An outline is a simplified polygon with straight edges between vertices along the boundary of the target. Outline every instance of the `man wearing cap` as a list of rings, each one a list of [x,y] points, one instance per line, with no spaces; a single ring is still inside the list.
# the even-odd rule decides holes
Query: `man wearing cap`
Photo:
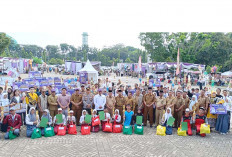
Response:
[[[39,112],[40,118],[42,115],[44,110],[48,108],[47,101],[48,103],[47,99],[46,90],[44,89],[42,89],[42,92],[40,96],[39,95],[38,104]]]
[[[135,108],[134,107],[134,103],[132,95],[132,92],[128,92],[128,97],[126,97],[126,105],[130,104],[129,105],[131,106],[131,109],[134,113]]]
[[[82,95],[84,95],[86,91],[85,90],[85,85],[83,83],[81,86],[81,89],[79,93]]]
[[[65,116],[66,119],[68,115],[68,110],[70,102],[70,96],[66,94],[66,90],[67,92],[66,88],[62,88],[62,94],[59,96],[58,97],[57,101],[59,105],[62,109],[62,112]]]
[[[26,95],[26,99],[25,99],[27,106],[28,104],[27,111],[28,112],[31,106],[32,107],[33,107],[37,109],[38,101],[38,96],[35,92],[34,94],[35,90],[33,86],[32,85],[29,89],[30,91],[31,92]]]
[[[5,117],[7,118],[2,117],[3,120],[4,118],[3,123],[3,124],[7,124],[8,125],[7,132],[5,135],[5,139],[9,139],[9,132],[11,129],[12,127],[13,134],[17,135],[18,136],[19,136],[20,128],[22,124],[21,117],[20,115],[15,113],[15,111],[14,107],[11,107],[10,110],[10,114]]]
[[[99,94],[94,96],[94,100],[95,110],[97,110],[97,114],[101,111],[103,111],[106,103],[106,96],[102,94],[102,89],[100,89],[98,90]]]
[[[147,122],[147,117],[149,113],[149,117],[150,127],[152,127],[153,123],[153,105],[156,101],[156,97],[155,96],[152,92],[152,87],[148,87],[148,92],[144,97],[143,101],[145,106],[144,113],[144,126],[146,126]]]
[[[164,110],[166,106],[166,100],[164,96],[163,95],[164,93],[161,89],[160,91],[160,95],[156,100],[156,111],[155,115],[156,113],[155,117],[156,115],[155,121],[156,119],[155,124],[155,126],[157,126],[161,124],[162,119]]]
[[[177,91],[177,97],[175,98],[173,104],[174,102],[174,113],[175,123],[175,127],[179,127],[181,122],[181,120],[183,113],[183,109],[185,104],[183,98],[181,96],[182,91],[181,93],[181,91]]]
[[[174,102],[175,98],[173,95],[173,91],[170,90],[168,94],[168,97],[166,99],[166,108],[171,108],[172,115],[174,115],[174,104],[175,106]]]
[[[124,115],[123,111],[125,110],[125,106],[126,100],[124,96],[122,95],[122,91],[120,90],[118,90],[118,95],[115,99],[116,103],[115,104],[115,109],[118,109],[121,117],[122,120]]]
[[[52,95],[48,96],[48,104],[50,112],[50,114],[52,117],[53,119],[54,117],[58,112],[58,107],[57,98],[59,97],[56,96],[55,89],[53,89],[51,90],[51,94]]]
[[[87,86],[86,91],[84,95],[82,95],[83,106],[83,110],[86,110],[88,113],[89,114],[91,115],[91,110],[93,107],[94,100],[94,96],[91,92],[89,86],[88,88]]]
[[[206,91],[202,90],[200,95],[198,99],[198,100],[199,107],[203,107],[207,112],[209,102],[209,98],[205,96],[205,92]]]
[[[108,110],[109,114],[110,112],[111,118],[113,116],[113,112],[115,111],[113,111],[115,104],[116,101],[114,96],[113,95],[112,90],[109,90],[108,96],[106,96],[106,106]]]
[[[79,123],[80,117],[82,113],[82,96],[83,95],[79,94],[79,89],[76,89],[74,94],[72,94],[71,98],[72,108],[73,112],[74,110],[74,115],[76,119],[77,124]]]
[[[142,109],[143,107],[143,96],[140,91],[139,87],[138,87],[135,94],[134,93],[133,100],[135,108],[134,111],[135,109],[134,113],[137,114],[138,109]]]

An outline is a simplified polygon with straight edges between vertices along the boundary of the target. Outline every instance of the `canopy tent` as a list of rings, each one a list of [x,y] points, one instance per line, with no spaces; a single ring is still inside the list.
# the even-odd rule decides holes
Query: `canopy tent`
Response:
[[[232,77],[232,71],[228,71],[221,74],[221,75],[225,77]]]
[[[80,82],[83,83],[87,83],[87,81],[89,81],[93,80],[93,81],[95,84],[98,80],[98,71],[94,69],[94,68],[90,62],[89,60],[88,60],[85,65],[84,68],[83,68],[79,71],[80,75]]]

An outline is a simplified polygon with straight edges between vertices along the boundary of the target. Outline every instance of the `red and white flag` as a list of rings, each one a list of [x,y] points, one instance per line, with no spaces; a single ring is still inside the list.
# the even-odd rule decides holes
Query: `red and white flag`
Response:
[[[140,72],[142,68],[141,57],[141,56],[139,56],[139,61],[138,62],[139,66],[139,70]]]
[[[180,69],[179,56],[179,46],[178,48],[177,60],[177,64],[176,75],[180,74]]]

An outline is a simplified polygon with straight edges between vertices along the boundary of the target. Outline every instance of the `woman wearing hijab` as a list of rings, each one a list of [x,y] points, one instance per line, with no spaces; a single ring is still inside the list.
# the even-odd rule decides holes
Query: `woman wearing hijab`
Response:
[[[13,92],[12,88],[8,88],[7,95],[8,93],[8,99],[11,100],[13,96]]]
[[[27,114],[26,118],[26,122],[27,128],[26,133],[27,137],[31,137],[32,134],[34,129],[36,129],[37,125],[39,121],[39,119],[37,115],[36,117],[36,112],[34,107],[31,107],[28,114]]]
[[[80,117],[80,121],[81,127],[84,126],[88,125],[85,121],[85,117],[87,113],[87,111],[85,110],[82,111],[82,116]]]
[[[43,112],[41,119],[43,118],[47,118],[48,120],[47,126],[48,125],[49,127],[52,123],[52,116],[51,118],[50,113],[48,109],[45,109]],[[44,135],[44,129],[46,128],[41,128],[41,135],[45,136]]]
[[[210,111],[210,105],[208,108],[207,119],[208,119],[208,123],[210,126],[210,128],[215,128],[216,124],[217,116],[216,114],[211,114]],[[216,104],[217,98],[216,97],[216,93],[214,90],[211,94],[210,100],[210,104]]]
[[[191,116],[194,112],[194,111],[197,112],[199,111],[199,105],[197,100],[197,96],[195,95],[193,95],[191,100],[189,104],[189,108]]]
[[[173,117],[171,113],[171,108],[167,108],[165,113],[163,117],[163,126],[166,126],[166,134],[168,135],[172,135],[172,126],[169,126],[167,123],[170,117]]]

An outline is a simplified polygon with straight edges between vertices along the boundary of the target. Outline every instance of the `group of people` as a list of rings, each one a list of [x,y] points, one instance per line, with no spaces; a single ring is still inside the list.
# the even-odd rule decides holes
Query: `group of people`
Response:
[[[215,130],[222,134],[228,133],[230,126],[230,120],[231,100],[226,90],[223,91],[221,96],[221,89],[218,89],[210,93],[206,87],[202,90],[196,89],[191,89],[191,90],[179,88],[174,90],[161,86],[156,88],[147,86],[140,86],[136,83],[133,89],[130,85],[126,90],[123,85],[119,84],[116,90],[107,80],[108,84],[103,85],[99,82],[93,86],[85,85],[81,85],[81,88],[76,88],[74,93],[71,95],[67,94],[67,88],[62,88],[61,94],[57,94],[55,89],[51,86],[45,87],[39,89],[33,86],[30,87],[28,92],[22,92],[17,89],[13,91],[9,88],[7,92],[0,88],[0,92],[1,106],[5,107],[9,107],[9,113],[1,114],[2,128],[7,124],[7,128],[5,138],[8,139],[10,129],[16,135],[18,136],[20,132],[20,128],[24,123],[27,127],[27,136],[30,137],[34,129],[40,127],[40,122],[43,117],[48,118],[47,126],[54,126],[54,132],[57,133],[58,126],[63,125],[69,127],[70,123],[79,126],[91,125],[91,123],[86,123],[85,118],[88,114],[95,118],[103,110],[105,114],[105,118],[102,122],[102,128],[105,122],[112,122],[115,124],[122,124],[125,126],[134,125],[136,120],[136,116],[143,116],[143,126],[146,126],[149,120],[150,127],[162,125],[172,129],[173,127],[177,128],[181,126],[181,122],[188,122],[188,135],[192,135],[192,129],[196,128],[197,134],[199,134],[199,126],[204,123],[209,124],[211,129],[215,128]],[[215,115],[210,113],[210,104],[218,103],[220,100],[224,100],[223,104],[227,109],[227,114]],[[24,112],[20,113],[14,106],[20,103],[26,105],[27,114]],[[174,125],[168,126],[167,122],[170,117],[175,117]],[[58,122],[56,116],[58,114],[62,114],[62,122]],[[44,133],[44,128],[41,128],[42,136]],[[9,94],[10,90],[13,94]],[[97,129],[96,125],[93,129]],[[202,134],[201,136],[206,136]]]

